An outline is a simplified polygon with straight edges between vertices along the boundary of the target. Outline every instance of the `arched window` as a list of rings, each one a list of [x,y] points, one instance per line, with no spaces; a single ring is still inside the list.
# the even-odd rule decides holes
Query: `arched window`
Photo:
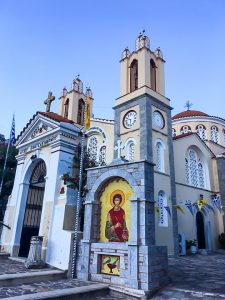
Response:
[[[138,90],[138,62],[135,58],[131,64],[130,69],[130,92],[132,92],[136,90],[137,88]]]
[[[189,160],[190,177],[190,184],[194,186],[198,186],[197,169],[197,156],[195,151],[190,149],[188,158]]]
[[[172,137],[175,137],[176,135],[176,131],[173,127],[172,129]]]
[[[198,187],[204,188],[205,186],[205,172],[203,164],[200,159],[199,159],[195,150],[191,149],[189,149],[187,156],[185,159],[185,170],[187,183],[193,186]]]
[[[83,100],[84,99],[79,99],[78,108],[78,110],[77,123],[81,125],[84,125],[84,116],[85,104]]]
[[[216,143],[218,143],[218,128],[216,126],[212,126],[211,129],[211,140]]]
[[[69,99],[66,99],[64,106],[64,117],[68,118],[69,103]]]
[[[205,186],[205,182],[204,173],[203,166],[201,162],[199,162],[198,165],[198,172],[199,186],[202,188],[206,187]]]
[[[151,59],[150,62],[150,71],[151,85],[151,89],[154,89],[152,90],[156,91],[156,67],[155,63],[153,59]]]
[[[189,159],[185,158],[185,169],[186,179],[189,184],[190,182],[190,177],[189,172],[190,174],[189,170],[189,167],[188,160]]]
[[[202,140],[205,140],[206,138],[206,127],[205,126],[200,124],[201,125],[197,125],[196,127],[197,133]]]
[[[88,149],[89,159],[92,161],[97,162],[98,148],[98,141],[96,137],[94,136],[92,136],[89,141],[88,145]]]
[[[191,127],[187,125],[185,125],[181,127],[180,132],[182,134],[186,134],[190,132],[191,132]]]
[[[158,140],[157,142],[156,140],[156,170],[162,172],[166,171],[165,170],[164,165],[164,146],[162,142]]]
[[[162,227],[167,227],[168,225],[168,213],[166,209],[168,206],[167,207],[167,202],[166,195],[164,191],[159,191],[158,196],[158,204],[159,214],[158,221],[158,225]]]
[[[132,138],[131,138],[127,140],[124,146],[125,150],[126,156],[125,158],[129,161],[130,161],[134,160],[135,152],[135,144],[136,144],[134,139]]]
[[[100,149],[99,156],[99,165],[102,166],[106,165],[106,146],[102,146]]]

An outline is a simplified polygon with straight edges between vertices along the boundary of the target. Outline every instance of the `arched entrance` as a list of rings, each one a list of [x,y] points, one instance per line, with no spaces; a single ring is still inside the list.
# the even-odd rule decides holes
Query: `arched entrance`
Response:
[[[200,212],[197,212],[196,217],[197,235],[198,248],[200,249],[205,249],[206,247],[205,238],[204,221],[204,217],[202,213],[202,212],[198,211]]]
[[[32,236],[38,235],[39,231],[41,217],[43,200],[44,194],[45,184],[46,168],[45,164],[42,159],[35,167],[31,175],[27,198],[25,211],[23,225],[20,242],[19,256],[23,257],[27,257],[29,252],[30,242]]]

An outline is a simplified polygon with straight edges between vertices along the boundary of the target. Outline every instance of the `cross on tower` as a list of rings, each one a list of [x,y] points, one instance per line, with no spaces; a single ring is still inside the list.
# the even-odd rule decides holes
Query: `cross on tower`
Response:
[[[140,35],[144,35],[145,34],[145,30],[146,29],[142,28],[140,34]]]
[[[122,145],[122,141],[121,140],[117,140],[117,144],[116,142],[117,146],[114,147],[114,150],[117,151],[117,158],[119,158],[120,160],[121,156],[121,150],[125,147],[123,146]]]
[[[55,96],[53,96],[51,91],[48,92],[48,97],[44,102],[44,103],[46,106],[46,112],[50,112],[51,102],[55,100]]]
[[[185,105],[184,108],[187,108],[187,110],[191,110],[189,109],[194,105],[188,100]]]

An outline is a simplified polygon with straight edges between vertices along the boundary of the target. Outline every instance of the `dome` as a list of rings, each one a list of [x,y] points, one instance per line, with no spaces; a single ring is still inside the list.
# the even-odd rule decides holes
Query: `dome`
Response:
[[[184,111],[180,113],[179,113],[172,117],[173,120],[182,118],[191,117],[201,117],[206,116],[208,117],[209,115],[203,112],[194,110],[188,110]]]

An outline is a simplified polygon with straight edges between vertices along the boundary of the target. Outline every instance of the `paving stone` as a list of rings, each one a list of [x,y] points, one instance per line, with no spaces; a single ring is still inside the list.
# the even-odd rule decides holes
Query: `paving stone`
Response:
[[[9,274],[14,274],[32,272],[36,272],[48,269],[54,269],[47,266],[41,267],[43,268],[26,269],[23,263],[9,259],[8,258],[4,256],[0,256],[0,275]]]
[[[10,297],[29,294],[41,292],[51,291],[77,287],[86,286],[94,284],[94,282],[87,282],[81,281],[74,279],[62,279],[64,280],[50,281],[46,281],[28,284],[11,286],[5,287],[0,288],[0,299]]]
[[[173,300],[182,299],[202,299],[206,300],[217,299],[221,299],[225,300],[225,254],[218,253],[214,253],[206,256],[200,255],[180,257],[178,258],[169,258],[169,275],[171,283],[153,296],[152,299],[168,299]],[[21,295],[26,295],[48,291],[53,291],[77,287],[88,286],[96,283],[91,282],[69,279],[62,279],[60,280],[39,282],[14,286],[0,287],[0,299],[14,296],[16,298]],[[37,271],[37,269],[26,269],[21,262],[16,262],[0,256],[0,275],[12,274]],[[108,295],[106,296],[95,296],[91,298],[94,300],[100,300],[107,299],[113,300],[128,299],[123,295]]]

